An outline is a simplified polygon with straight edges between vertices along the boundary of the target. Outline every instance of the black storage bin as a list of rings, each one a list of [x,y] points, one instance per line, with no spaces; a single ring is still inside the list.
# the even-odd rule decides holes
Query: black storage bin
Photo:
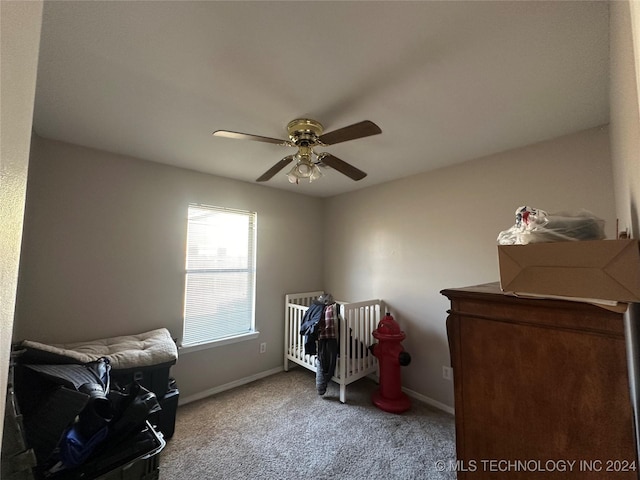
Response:
[[[136,367],[125,369],[111,369],[111,381],[122,386],[137,382],[147,389],[153,392],[160,401],[170,389],[169,382],[170,368],[177,362],[173,361],[149,366]]]
[[[59,365],[63,364],[80,364],[85,362],[79,361],[78,356],[85,355],[95,356],[103,347],[108,346],[103,357],[109,359],[111,364],[110,381],[112,389],[120,389],[136,383],[154,393],[163,410],[156,415],[154,422],[162,426],[161,430],[167,439],[173,434],[178,395],[175,380],[169,378],[171,368],[177,362],[177,349],[174,357],[170,350],[176,346],[167,329],[160,329],[126,337],[118,337],[89,341],[81,345],[75,344],[68,346],[53,346],[25,340],[17,346],[21,352],[22,363]],[[149,356],[152,351],[160,363],[148,364],[154,359]],[[138,349],[137,342],[145,343]],[[110,357],[114,357],[118,361],[112,361]],[[122,364],[126,368],[117,368]],[[124,343],[122,338],[128,338]]]
[[[134,462],[100,476],[96,480],[159,480],[159,457],[157,454],[150,457],[137,460]]]
[[[123,429],[112,440],[108,438],[97,446],[79,466],[55,472],[51,469],[56,459],[51,460],[51,454],[69,425],[77,420],[77,416],[87,403],[88,394],[53,381],[45,374],[37,373],[42,371],[50,373],[50,369],[42,370],[43,365],[36,364],[39,368],[34,371],[34,365],[25,364],[21,350],[13,351],[10,369],[8,407],[12,407],[24,428],[18,430],[21,442],[34,458],[29,478],[37,480],[114,480],[118,479],[137,480],[159,479],[159,454],[166,445],[163,434],[149,422],[150,414],[137,424],[140,413],[144,413],[144,407],[139,407],[137,413],[125,420]],[[60,365],[75,370],[77,364]],[[2,477],[9,472],[3,467]],[[5,428],[9,435],[11,429]]]
[[[154,393],[160,403],[162,410],[151,417],[166,439],[171,438],[173,434],[179,393],[174,379],[169,377],[171,368],[177,361],[173,361],[160,364],[123,369],[111,369],[110,376],[112,386],[118,385],[122,387],[136,382]],[[59,356],[52,357],[33,351],[28,351],[26,355],[21,356],[21,363],[29,362],[38,364],[48,360],[56,364],[62,363]],[[22,405],[28,409],[31,399],[23,396]],[[18,374],[22,373],[18,367]],[[68,365],[74,363],[67,361]]]
[[[146,428],[135,437],[121,444],[117,445],[98,455],[79,468],[60,472],[56,474],[44,477],[35,477],[49,480],[118,480],[122,479],[131,480],[150,480],[159,478],[159,454],[166,445],[162,435],[155,430],[147,420]]]
[[[179,390],[176,388],[171,389],[165,395],[159,402],[162,409],[158,412],[152,414],[149,418],[150,423],[163,433],[164,439],[169,439],[174,435],[176,415],[179,398]],[[175,383],[173,385],[175,388]]]
[[[176,411],[178,404],[179,392],[174,379],[169,377],[170,368],[176,362],[167,362],[167,363],[150,366],[127,369],[111,370],[111,378],[112,382],[122,385],[127,385],[135,381],[155,394],[160,404],[162,410],[149,416],[151,423],[161,431],[165,439],[170,439],[173,435],[175,428]]]
[[[159,480],[159,462],[157,454],[147,458],[138,460],[132,463],[100,476],[96,480]]]

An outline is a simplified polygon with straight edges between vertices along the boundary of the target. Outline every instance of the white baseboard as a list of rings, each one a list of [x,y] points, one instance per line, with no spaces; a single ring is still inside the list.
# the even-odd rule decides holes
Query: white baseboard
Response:
[[[178,405],[180,406],[199,400],[248,383],[279,373],[283,371],[283,367],[281,366],[262,372],[216,387],[194,394],[184,398],[180,398]]]
[[[410,397],[414,398],[445,412],[455,416],[455,409],[445,404],[411,390],[403,387],[402,390]]]

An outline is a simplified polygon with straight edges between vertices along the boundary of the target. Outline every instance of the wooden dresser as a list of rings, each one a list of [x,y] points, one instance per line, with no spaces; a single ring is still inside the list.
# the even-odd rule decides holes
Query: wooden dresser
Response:
[[[623,315],[589,304],[556,300],[518,298],[503,293],[496,283],[472,287],[442,290],[442,294],[451,300],[447,329],[454,377],[456,432],[458,479],[589,479],[638,479],[637,463],[625,350]]]

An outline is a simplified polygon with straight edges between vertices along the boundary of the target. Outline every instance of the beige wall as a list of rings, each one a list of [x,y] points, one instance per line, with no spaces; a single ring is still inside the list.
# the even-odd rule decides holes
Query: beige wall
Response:
[[[640,89],[637,78],[640,40],[640,6],[637,2],[617,1],[610,3],[610,123],[611,146],[615,186],[617,215],[620,219],[621,230],[628,228],[634,238],[640,238],[640,111],[638,97]]]
[[[0,42],[1,102],[0,175],[0,393],[0,412],[4,413],[10,348],[14,318],[15,301],[21,245],[29,153],[30,145],[40,32],[42,20],[42,2],[20,2],[2,1],[0,5]],[[3,427],[0,423],[0,445],[2,438]]]
[[[268,188],[35,137],[29,170],[26,216],[15,331],[16,339],[30,339],[53,343],[137,333],[166,326],[176,338],[181,335],[183,303],[187,205],[191,202],[257,211],[258,217],[256,324],[261,336],[257,339],[182,355],[172,373],[178,378],[182,397],[187,397],[282,365],[284,293],[322,288],[322,255],[311,255],[305,262],[292,264],[287,256],[301,245],[308,251],[322,251],[322,200]],[[259,342],[267,342],[267,353],[259,354]]]
[[[404,385],[415,392],[449,406],[453,406],[452,383],[442,379],[442,366],[450,364],[445,325],[448,302],[439,292],[444,288],[464,286],[499,280],[496,239],[499,232],[513,225],[516,207],[530,205],[551,211],[587,209],[606,220],[608,237],[614,237],[615,209],[607,128],[602,127],[454,166],[329,199],[326,206],[326,221],[332,225],[325,236],[326,288],[338,298],[355,301],[370,298],[384,298],[390,305],[407,336],[403,344],[413,358],[413,363],[402,371]]]

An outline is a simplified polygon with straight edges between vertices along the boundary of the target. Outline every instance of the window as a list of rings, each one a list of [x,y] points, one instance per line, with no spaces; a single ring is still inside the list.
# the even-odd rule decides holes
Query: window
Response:
[[[254,332],[255,253],[256,221],[256,213],[199,205],[188,205],[188,216],[184,326],[182,346],[187,347],[223,340]]]

